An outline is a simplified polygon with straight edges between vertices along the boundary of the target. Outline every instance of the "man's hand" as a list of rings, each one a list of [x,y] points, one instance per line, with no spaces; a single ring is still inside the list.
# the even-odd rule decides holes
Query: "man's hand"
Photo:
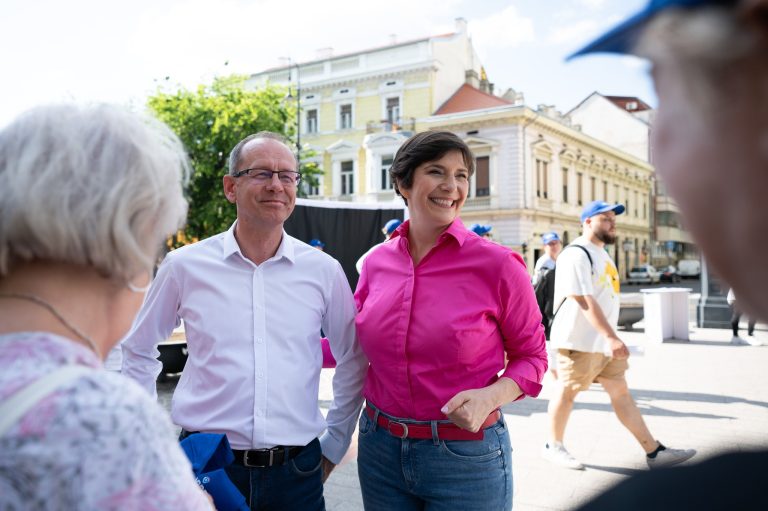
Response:
[[[441,410],[454,424],[463,429],[473,432],[479,431],[483,423],[491,412],[496,408],[490,387],[480,389],[472,389],[459,392],[444,405]]]
[[[625,344],[617,337],[613,337],[608,339],[610,348],[611,348],[613,358],[620,360],[626,360],[629,356],[629,351]]]
[[[336,465],[323,455],[321,463],[323,475],[322,473],[322,481],[324,484],[334,469]]]

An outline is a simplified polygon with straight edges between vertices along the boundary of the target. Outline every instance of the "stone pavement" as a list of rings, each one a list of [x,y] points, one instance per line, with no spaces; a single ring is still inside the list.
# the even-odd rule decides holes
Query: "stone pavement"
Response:
[[[690,328],[690,342],[668,342],[652,345],[645,342],[641,323],[638,331],[618,331],[627,344],[644,346],[644,354],[631,356],[628,377],[630,388],[653,434],[669,447],[696,448],[700,452],[692,461],[704,459],[724,450],[745,450],[768,445],[768,331],[765,325],[759,325],[755,336],[767,345],[760,347],[730,345],[730,330]],[[629,433],[621,425],[613,413],[607,396],[597,384],[579,395],[566,432],[565,442],[570,452],[586,466],[585,471],[574,471],[557,467],[541,459],[539,454],[547,432],[546,408],[551,395],[553,382],[548,375],[539,399],[527,399],[505,406],[503,410],[510,429],[513,451],[514,507],[515,511],[563,510],[572,509],[629,475],[646,468],[643,452]],[[328,511],[363,510],[357,477],[355,442],[350,451],[328,480],[325,490]],[[330,405],[332,370],[323,370],[320,397],[322,407]]]

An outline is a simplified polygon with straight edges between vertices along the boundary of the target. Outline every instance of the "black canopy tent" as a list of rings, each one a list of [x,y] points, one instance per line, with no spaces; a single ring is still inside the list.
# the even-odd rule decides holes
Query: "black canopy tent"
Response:
[[[405,220],[406,210],[404,204],[392,202],[388,203],[359,203],[302,199],[297,199],[295,209],[284,225],[285,231],[292,236],[307,243],[314,238],[320,239],[325,245],[325,251],[340,262],[353,291],[357,285],[358,275],[355,264],[361,255],[384,239],[381,229],[389,219]]]

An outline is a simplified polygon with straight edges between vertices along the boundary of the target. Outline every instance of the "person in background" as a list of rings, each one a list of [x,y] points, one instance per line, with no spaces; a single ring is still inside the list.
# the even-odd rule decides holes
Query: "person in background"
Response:
[[[468,229],[481,237],[487,238],[491,239],[491,234],[492,226],[488,225],[483,225],[475,223]]]
[[[577,393],[588,389],[593,382],[599,382],[608,394],[615,413],[621,422],[633,435],[645,452],[647,465],[653,469],[681,463],[695,455],[696,451],[667,448],[652,436],[628,388],[625,376],[629,351],[616,333],[620,306],[618,270],[604,246],[616,243],[616,216],[626,210],[623,205],[594,201],[586,205],[581,215],[582,235],[571,243],[580,247],[564,250],[558,259],[555,283],[555,307],[559,309],[553,320],[550,342],[557,351],[557,390],[548,407],[550,423],[549,438],[542,451],[544,458],[562,467],[582,470],[584,466],[570,454],[563,444],[566,427]]]
[[[325,245],[326,244],[319,239],[315,238],[311,240],[310,241],[309,245],[316,249],[320,251],[324,251]]]
[[[733,335],[731,342],[732,344],[745,345],[762,346],[763,343],[754,338],[754,333],[756,321],[752,318],[748,318],[748,329],[747,331],[749,339],[745,340],[739,337],[739,325],[742,314],[741,310],[739,309],[733,289],[730,289],[727,295],[727,303],[731,306],[732,310],[731,324]]]
[[[385,238],[384,242],[388,241],[397,228],[402,224],[402,221],[398,219],[391,219],[386,222],[382,229],[382,233],[384,234]],[[372,251],[381,244],[376,244],[360,257],[356,263],[356,267],[358,274],[362,272],[363,264],[365,260]]]
[[[224,196],[237,207],[237,219],[229,230],[171,252],[165,258],[129,335],[123,342],[123,374],[133,377],[152,395],[156,395],[156,378],[161,366],[156,347],[183,319],[189,355],[170,408],[173,420],[182,427],[182,438],[199,432],[226,433],[236,461],[225,470],[253,509],[299,509],[308,511],[324,509],[323,482],[347,450],[362,403],[361,390],[368,363],[356,340],[354,325],[355,307],[348,281],[338,261],[287,234],[282,227],[294,208],[299,179],[296,157],[280,135],[262,131],[244,138],[230,153],[228,174],[223,177]],[[326,333],[337,364],[333,380],[334,401],[325,418],[318,408],[319,379],[323,361],[320,329]]]
[[[650,59],[659,102],[652,138],[657,171],[678,206],[689,231],[716,273],[732,287],[744,312],[759,320],[768,321],[768,271],[763,254],[768,253],[768,237],[754,235],[765,231],[765,198],[768,194],[768,36],[768,0],[655,0],[573,56],[601,52],[636,55]],[[755,510],[765,508],[764,475],[768,460],[768,449],[727,453],[694,465],[644,474],[627,479],[582,508],[589,511],[667,509],[726,509]],[[735,263],[733,247],[751,247],[740,253]]]
[[[370,362],[364,389],[367,403],[359,421],[358,470],[364,506],[367,511],[380,510],[454,509],[491,511],[512,509],[511,447],[508,429],[499,407],[526,396],[538,396],[546,366],[543,326],[522,257],[510,249],[470,233],[459,218],[474,168],[474,159],[468,146],[452,132],[429,131],[414,135],[399,148],[390,170],[396,191],[405,201],[411,218],[397,229],[391,239],[372,252],[365,262],[355,294],[358,311],[356,322],[360,342]]]
[[[534,265],[532,283],[535,288],[539,280],[544,273],[555,268],[557,258],[563,247],[562,242],[559,236],[555,231],[544,233],[541,237],[544,253],[537,260]]]
[[[211,503],[195,482],[190,464],[177,442],[173,427],[165,411],[134,382],[102,367],[104,357],[127,332],[148,288],[157,254],[166,238],[183,225],[188,207],[182,191],[190,170],[184,149],[176,136],[161,122],[107,105],[55,105],[36,108],[22,115],[0,132],[0,370],[0,508],[5,510],[118,509],[212,510]]]

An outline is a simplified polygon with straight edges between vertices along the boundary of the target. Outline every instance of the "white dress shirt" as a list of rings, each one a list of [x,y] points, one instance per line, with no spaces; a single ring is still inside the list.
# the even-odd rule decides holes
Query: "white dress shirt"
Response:
[[[327,429],[320,439],[324,456],[338,464],[348,447],[362,403],[361,391],[368,364],[356,339],[354,326],[355,306],[349,284],[337,260],[284,233],[276,255],[258,265],[244,257],[235,238],[234,225],[228,231],[169,253],[161,266],[130,332],[122,344],[124,360],[122,370],[156,396],[156,378],[161,368],[157,346],[184,320],[189,357],[172,399],[171,415],[175,423],[187,430],[225,433],[234,449],[256,449],[284,445],[305,445]],[[325,420],[318,406],[319,377],[322,365],[320,327],[328,337],[337,365],[333,381],[334,400]]]

